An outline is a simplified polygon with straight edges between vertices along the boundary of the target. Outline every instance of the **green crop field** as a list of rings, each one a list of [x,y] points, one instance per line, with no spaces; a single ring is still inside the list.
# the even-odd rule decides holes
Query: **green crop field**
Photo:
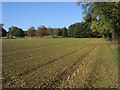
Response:
[[[84,38],[54,38],[56,39],[48,38],[43,38],[39,39],[5,39],[1,42],[3,42],[3,50],[2,59],[3,67],[2,65],[3,71],[3,87],[6,88],[45,88],[43,87],[50,88],[94,88],[118,88],[118,47],[117,45],[105,40],[106,39]]]

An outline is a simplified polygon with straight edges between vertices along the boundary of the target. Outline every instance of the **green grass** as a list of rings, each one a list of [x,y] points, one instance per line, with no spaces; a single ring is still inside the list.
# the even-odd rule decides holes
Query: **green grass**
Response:
[[[102,60],[103,66],[107,61],[109,65],[110,64],[108,60],[106,61],[105,62],[106,57],[110,58],[106,58],[108,59],[112,58],[110,62],[115,62],[113,61],[112,61],[117,56],[116,46],[108,42],[110,46],[108,49],[107,43],[105,40],[101,39],[81,38],[44,38],[38,39],[40,38],[36,38],[32,39],[5,39],[1,42],[3,42],[3,68],[3,76],[4,78],[3,83],[3,87],[13,88],[14,87],[18,88],[21,87],[29,88],[42,87],[58,87],[64,81],[66,81],[66,78],[79,68],[79,66],[89,54],[89,53],[93,51],[95,47],[98,47],[97,51],[96,49],[97,56],[95,56],[96,60],[97,63],[101,57],[102,54],[103,56],[104,49],[109,51],[106,52],[106,56],[102,58],[103,62]],[[75,84],[79,87],[80,85]],[[90,64],[89,67],[91,67]],[[104,67],[107,68],[109,67]],[[75,87],[77,86],[72,86]]]

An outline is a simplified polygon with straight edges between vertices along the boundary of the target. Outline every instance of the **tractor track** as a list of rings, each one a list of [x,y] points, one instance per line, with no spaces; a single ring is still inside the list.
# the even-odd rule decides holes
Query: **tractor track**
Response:
[[[76,71],[79,67],[79,66],[83,60],[87,57],[90,52],[92,52],[92,50],[96,48],[97,46],[98,45],[94,45],[94,48],[91,48],[93,49],[89,51],[84,55],[80,58],[73,64],[68,68],[61,73],[56,76],[56,78],[53,78],[55,79],[51,81],[46,83],[43,83],[40,88],[55,88],[59,87],[62,81],[67,79],[68,77],[68,76],[72,75],[74,71]],[[80,60],[81,60],[81,61],[80,62]],[[76,68],[73,68],[74,67]]]
[[[87,53],[89,54],[85,56],[87,57],[83,58],[82,64],[81,62],[80,64],[77,69],[78,70],[75,70],[72,74],[68,76],[67,80],[62,82],[62,84],[58,87],[60,88],[64,88],[62,87],[66,88],[69,87],[70,88],[74,88],[79,86],[81,86],[79,87],[84,86],[85,88],[84,83],[86,83],[86,81],[89,76],[93,71],[95,63],[95,58],[97,53],[96,52],[97,48],[98,49],[100,45],[100,43],[98,47],[98,45],[94,48],[92,48],[94,49],[90,51],[92,52]]]
[[[118,69],[114,70],[116,68],[115,66],[113,70],[111,69],[107,69],[107,67],[108,65],[103,65],[103,64],[102,60],[104,59],[100,58],[99,60],[101,61],[96,61],[93,68],[92,72],[86,80],[86,83],[84,85],[85,88],[99,88],[103,87],[108,88],[106,87],[112,88],[116,90],[117,90],[118,86],[119,85],[115,82],[117,82],[115,78],[114,79],[113,81],[113,77],[115,77],[115,74],[111,74],[109,71],[109,70],[112,71],[118,71],[116,70]],[[104,53],[108,53],[108,52],[112,54],[112,51],[110,46],[111,46],[108,42],[104,43],[109,47],[106,48],[110,51],[105,50],[107,51]],[[100,78],[104,76],[105,78],[106,76],[106,80],[107,82],[107,77],[108,77],[110,81],[108,82],[107,83],[107,84],[103,82],[103,77],[102,79]],[[111,66],[109,64],[110,67],[113,65],[115,65],[115,61],[114,61],[107,59],[111,62],[112,62]],[[104,63],[108,64],[105,62],[104,62]],[[99,83],[102,82],[102,84]],[[102,66],[103,66],[104,66],[103,68]],[[102,68],[101,70],[101,66]],[[117,74],[116,75],[117,77]]]

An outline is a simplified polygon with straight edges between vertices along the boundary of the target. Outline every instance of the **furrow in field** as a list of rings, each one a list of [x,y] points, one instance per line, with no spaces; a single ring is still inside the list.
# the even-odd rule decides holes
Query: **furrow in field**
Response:
[[[56,51],[58,47],[61,47],[62,50],[62,46],[64,48],[63,46],[68,46],[69,44],[64,43],[66,44],[64,44],[63,43],[59,44],[50,46],[40,47],[39,45],[39,48],[27,49],[28,50],[24,49],[26,50],[22,49],[22,51],[19,51],[19,49],[18,50],[19,52],[18,53],[15,49],[14,53],[15,51],[15,54],[12,54],[8,55],[4,53],[4,50],[3,52],[3,56],[2,54],[3,61],[4,63],[13,61],[17,59],[18,60],[23,60],[21,59],[32,57],[32,56],[44,54],[50,51]],[[19,58],[18,56],[19,54]],[[14,51],[12,51],[12,52],[13,52]],[[13,56],[14,56],[14,57],[13,58]],[[11,59],[12,59],[12,60],[11,61]]]
[[[9,76],[9,72],[13,74],[12,77],[14,77],[14,75],[16,75],[20,74],[20,73],[25,71],[25,72],[32,69],[34,66],[35,68],[39,66],[38,65],[40,66],[45,63],[49,63],[49,60],[51,63],[51,60],[56,61],[56,59],[62,58],[62,57],[67,56],[63,54],[69,53],[68,54],[72,52],[70,51],[74,52],[73,50],[75,50],[75,48],[72,49],[72,47],[69,51],[68,46],[65,51],[64,47],[63,50],[61,47],[59,51],[58,49],[57,52],[53,53],[51,52],[47,54],[46,53],[44,57],[41,57],[38,55],[38,56],[26,59],[24,59],[21,61],[17,61],[12,63],[12,62],[6,64],[5,62],[3,65],[4,69],[3,70],[3,75],[5,75],[4,71],[5,72],[6,72],[7,77],[11,76],[10,74]],[[62,54],[61,52],[64,50],[64,51]],[[53,55],[58,55],[56,57]],[[9,69],[6,68],[9,67]],[[82,49],[82,44],[81,47]],[[39,59],[41,58],[41,60]],[[53,60],[54,59],[55,58],[55,60]],[[83,47],[84,49],[84,46]]]
[[[31,62],[34,63],[32,62],[33,60],[32,60],[34,57],[30,58],[31,60],[29,60],[29,58],[28,59],[24,59],[22,61],[16,60],[15,62],[12,63],[12,62],[9,63],[8,64],[5,63],[4,69],[6,66],[8,67],[8,66],[11,67],[12,66],[13,67],[14,64],[15,66],[21,64],[21,65],[25,65],[25,61],[28,66],[29,62]],[[43,63],[39,61],[40,62],[40,65],[38,67],[40,66],[40,67],[50,63],[51,63],[61,58],[63,58],[65,56],[69,55],[70,54],[77,51],[76,50],[75,51],[71,50],[72,52],[68,52],[68,54],[58,57],[57,58],[51,61],[51,60],[48,60],[48,62],[46,62],[44,61],[44,63]],[[85,47],[92,45],[92,43],[90,43],[89,45],[83,46],[84,49]],[[58,49],[56,53],[58,53],[59,50]],[[20,63],[20,62],[24,62],[24,64]],[[38,58],[39,55],[38,56],[36,54],[37,58]],[[65,51],[65,48],[63,48],[64,51]],[[62,50],[62,48],[59,49]],[[49,53],[52,53],[52,52],[49,52]],[[34,67],[36,68],[34,64]],[[26,61],[28,60],[29,62]],[[17,61],[19,61],[18,63]],[[46,55],[45,58],[47,55]],[[47,58],[50,59],[50,58]],[[35,63],[35,60],[34,60]],[[29,66],[32,67],[32,66]],[[68,49],[66,48],[66,49]],[[24,61],[24,60],[26,60]],[[19,66],[19,67],[21,67]],[[24,67],[24,68],[26,68]],[[82,48],[82,47],[81,47]],[[60,54],[59,54],[60,55]],[[52,58],[51,58],[52,59]],[[32,60],[32,61],[31,61]],[[38,62],[38,61],[37,61]],[[39,63],[38,63],[39,64]],[[32,65],[32,64],[31,64]],[[37,64],[36,65],[37,65]],[[43,64],[43,65],[42,64]],[[28,70],[28,69],[27,69]],[[4,71],[4,70],[3,71]]]
[[[61,40],[63,41],[59,40],[59,42],[53,39],[51,40],[45,40],[43,41],[42,39],[42,43],[41,45],[40,41],[33,40],[31,41],[27,40],[29,41],[26,40],[26,41],[23,40],[16,43],[16,41],[11,41],[7,42],[9,41],[4,41],[3,44],[3,51],[4,53],[3,58],[5,56],[16,55],[16,51],[18,53],[24,52],[25,51],[27,53],[37,50],[39,50],[41,48],[46,48],[46,47],[50,48],[51,46],[51,48],[58,45],[67,45],[65,44],[69,45],[70,44],[76,44],[74,43],[79,44],[78,42],[72,43],[71,43],[71,39],[70,42],[68,38],[67,43],[66,42],[65,40]],[[82,38],[81,41],[80,39],[81,43],[83,42]],[[88,41],[86,40],[88,39],[84,40],[84,42]],[[13,52],[14,50],[15,52]]]
[[[65,55],[53,60],[46,63],[43,63],[43,64],[31,69],[32,70],[29,70],[25,72],[18,74],[18,76],[20,76],[27,75],[27,74],[32,72],[35,71],[35,70],[45,66],[54,62],[67,56],[72,55],[70,54],[74,53],[78,51],[74,51],[72,52],[71,52],[66,55]]]
[[[11,54],[11,58],[9,55],[9,59],[7,56],[7,61],[6,59],[5,61],[6,57],[3,57],[4,61],[2,62],[6,64],[6,63],[13,62],[22,61],[23,59],[30,58],[36,56],[45,54],[51,52],[57,51],[57,49],[51,49],[53,50],[49,49],[51,50],[48,49],[44,51],[39,52],[41,51],[38,50],[29,54],[25,55],[22,54],[21,57],[14,57],[11,61],[12,56]],[[61,47],[61,49],[62,49],[62,48]],[[37,51],[38,51],[38,52],[37,53]]]
[[[77,69],[78,71],[79,65],[81,65],[85,67],[84,63],[88,63],[87,64],[89,63],[83,59],[89,58],[87,57],[92,53],[90,52],[94,52],[93,51],[97,46],[98,45],[94,45],[94,48],[93,48],[89,51],[76,61],[73,63],[75,64],[73,64],[68,68],[64,71],[58,75],[56,77],[53,81],[48,82],[46,86],[45,82],[41,87],[42,88],[57,88],[57,87],[61,88],[65,88],[70,87],[66,85],[66,87],[62,87],[64,86],[61,87],[61,83],[62,84],[65,85],[66,81],[69,81],[67,80],[71,78],[70,77],[74,74],[75,75],[74,71],[75,72]],[[74,88],[73,86],[72,88]],[[64,81],[64,84],[63,83]]]
[[[62,49],[66,49],[67,48],[75,45],[76,47],[76,44],[72,43],[73,44],[69,43],[62,43],[58,45],[49,46],[45,47],[35,48],[33,46],[32,52],[31,50],[27,50],[27,52],[25,48],[25,50],[23,49],[22,53],[21,50],[20,52],[18,48],[18,52],[19,51],[18,53],[15,49],[15,52],[14,50],[10,52],[13,52],[16,54],[12,54],[10,53],[10,55],[5,56],[7,55],[5,54],[3,50],[3,54],[2,57],[3,59],[3,63],[6,63],[20,61],[21,59],[21,61],[25,59],[40,55],[42,55],[50,52],[49,51],[53,52],[51,51],[56,51],[60,49],[58,48]],[[83,45],[83,43],[80,44]],[[91,43],[93,42],[88,42]],[[9,52],[7,53],[9,54]]]
[[[60,84],[59,88],[69,88],[67,87],[72,88],[84,88],[84,84],[85,84],[87,79],[92,72],[94,68],[96,56],[100,46],[102,45],[101,44],[97,45],[93,50],[90,50],[92,51],[88,53],[90,54],[87,54],[85,58],[84,58],[82,63],[78,66],[77,70],[75,70],[72,74],[68,76],[66,80],[62,81],[61,86]]]
[[[24,72],[24,73],[20,74],[20,76],[29,74],[30,72],[33,72],[34,70],[39,69],[40,67],[42,67],[42,66],[46,66],[46,65],[54,62],[57,61],[58,59],[55,59],[55,60],[46,63],[41,66],[33,68],[32,70],[29,70],[30,71]],[[78,51],[71,52],[66,55],[59,58],[59,59],[61,59]],[[13,83],[14,81],[17,81],[13,79]],[[12,83],[12,82],[9,82],[9,85],[10,85],[10,83]],[[88,48],[90,45],[87,46]],[[19,78],[19,77],[16,77]],[[19,75],[18,76],[19,76]],[[8,84],[7,85],[8,85]]]
[[[45,39],[45,42],[44,41],[42,41],[43,44],[37,43],[34,40],[30,41],[28,40],[28,42],[25,42],[24,40],[21,40],[21,41],[17,41],[17,43],[16,42],[12,42],[12,41],[8,43],[7,43],[5,41],[3,42],[3,51],[4,53],[7,53],[7,55],[10,55],[8,54],[8,51],[9,53],[13,51],[16,51],[16,52],[21,52],[21,51],[33,51],[39,49],[40,47],[48,47],[48,44]],[[51,46],[59,45],[59,44],[66,44],[64,42],[54,42],[52,41],[52,42],[49,42],[49,47],[51,47]],[[9,46],[6,46],[6,44],[9,44]],[[12,47],[8,48],[9,46],[12,46]],[[40,42],[40,41],[37,41],[37,42]],[[12,53],[15,54],[15,52]],[[30,42],[32,42],[30,43]],[[18,45],[16,46],[16,45]],[[23,46],[25,46],[23,47]],[[28,42],[29,42],[29,43]],[[6,43],[6,44],[5,44]],[[14,45],[15,45],[15,46]]]
[[[72,74],[73,71],[77,69],[79,65],[83,60],[83,58],[85,58],[88,53],[92,51],[90,50],[94,50],[92,49],[95,48],[96,45],[94,45],[90,48],[91,47],[86,48],[86,50],[84,51],[87,51],[83,53],[85,54],[80,55],[79,53],[81,52],[76,53],[81,56],[76,57],[76,58],[77,59],[70,63],[69,61],[70,64],[65,68],[61,68],[61,70],[57,73],[54,75],[53,73],[54,76],[51,78],[46,78],[49,80],[45,80],[49,82],[42,82],[40,83],[44,83],[38,86],[37,86],[36,85],[32,87],[54,87],[60,86],[58,85],[62,82],[61,81],[66,79],[68,75]],[[71,57],[72,57],[76,54],[72,54]],[[66,61],[67,59],[69,57],[66,57]],[[64,65],[63,63],[62,67]]]
[[[79,44],[76,48],[70,48],[74,45],[66,45],[68,46],[63,47],[65,46],[61,47],[57,47],[57,51],[49,52],[41,55],[37,55],[37,53],[34,57],[34,55],[28,58],[25,58],[21,60],[16,60],[12,62],[12,61],[8,63],[4,63],[3,61],[3,69],[4,67],[3,71],[4,76],[5,74],[4,72],[6,72],[6,75],[7,75],[8,77],[12,75],[9,75],[9,72],[13,74],[20,73],[20,72],[24,72],[25,70],[29,70],[31,68],[35,67],[40,64],[41,65],[50,61],[56,58],[59,58],[59,55],[61,57],[65,54],[71,52],[72,52],[77,49],[78,49]],[[80,48],[84,47],[84,43],[83,45],[82,43]],[[6,68],[9,67],[9,69]],[[62,52],[64,53],[61,53]]]

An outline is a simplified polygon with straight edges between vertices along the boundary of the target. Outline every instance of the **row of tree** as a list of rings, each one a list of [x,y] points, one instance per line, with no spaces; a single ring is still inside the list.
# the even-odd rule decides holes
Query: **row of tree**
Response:
[[[95,37],[93,38],[99,37],[97,38],[102,37],[102,36],[103,35],[96,31],[94,32],[91,31],[90,26],[87,22],[81,22],[79,23],[75,23],[69,26],[67,30],[66,26],[65,28],[46,28],[45,26],[37,27],[37,29],[34,28],[36,27],[32,27],[30,28],[26,31],[24,31],[20,28],[13,26],[9,28],[8,33],[2,26],[2,37],[6,36],[7,38],[22,37],[28,36],[31,37],[36,37],[51,36],[53,37],[58,36],[67,37],[82,38],[91,38]]]
[[[46,28],[45,26],[37,27],[37,29],[34,28],[36,27],[32,27],[30,28],[26,31],[24,31],[20,28],[13,26],[9,28],[8,33],[2,26],[2,37],[6,36],[6,37],[10,38],[19,37],[23,37],[27,36],[32,37],[36,37],[51,36],[53,37],[58,36],[67,37],[82,38],[89,38],[96,37],[100,37],[103,35],[97,32],[91,32],[90,25],[86,22],[79,22],[81,23],[76,23],[69,26],[68,29],[66,27],[62,28]]]
[[[45,26],[37,27],[37,29],[34,28],[36,27],[31,27],[26,31],[24,31],[20,28],[13,26],[8,29],[8,33],[2,26],[4,25],[0,25],[0,27],[2,31],[2,37],[6,37],[5,36],[8,38],[21,37],[29,36],[30,37],[37,37],[50,36],[54,37],[57,36],[68,37],[68,31],[66,27],[62,28],[49,28],[51,27],[47,28]]]
[[[68,32],[66,27],[62,28],[49,28],[51,27],[47,28],[44,26],[40,26],[42,27],[37,27],[37,29],[36,31],[34,27],[29,28],[27,31],[28,36],[34,37],[35,36],[39,37],[48,36],[53,36],[51,37],[57,36],[68,37]]]

